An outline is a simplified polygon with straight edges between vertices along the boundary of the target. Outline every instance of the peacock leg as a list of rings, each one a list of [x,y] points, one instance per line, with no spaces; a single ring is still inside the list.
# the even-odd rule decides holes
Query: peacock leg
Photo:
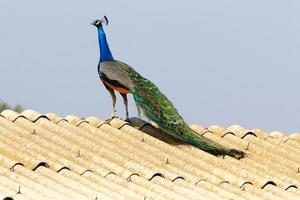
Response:
[[[115,117],[116,115],[116,111],[115,107],[116,103],[116,96],[114,90],[108,87],[106,87],[112,98],[112,104],[113,108],[111,116],[111,119]]]
[[[129,116],[128,107],[128,103],[127,94],[120,93],[123,98],[124,103],[126,111],[126,121],[129,121]]]

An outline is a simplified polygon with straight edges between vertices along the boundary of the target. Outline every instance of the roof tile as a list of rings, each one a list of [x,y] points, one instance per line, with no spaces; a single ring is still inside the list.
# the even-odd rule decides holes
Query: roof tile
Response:
[[[299,199],[300,165],[300,142],[298,138],[299,134],[288,136],[278,132],[266,133],[259,129],[249,130],[237,125],[226,128],[215,125],[205,128],[198,125],[190,125],[199,134],[228,147],[242,149],[247,152],[247,158],[237,160],[227,156],[223,158],[213,156],[170,137],[161,130],[138,118],[131,118],[130,123],[124,121],[118,118],[104,121],[95,117],[82,118],[74,115],[69,115],[64,118],[52,113],[44,115],[32,110],[26,110],[20,114],[9,110],[1,112],[0,121],[0,194],[18,199],[185,199]]]

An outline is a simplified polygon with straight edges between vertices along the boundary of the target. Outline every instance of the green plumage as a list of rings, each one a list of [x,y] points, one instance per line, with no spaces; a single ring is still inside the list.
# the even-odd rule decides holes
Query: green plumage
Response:
[[[222,146],[200,135],[199,135],[190,128],[179,114],[176,109],[166,96],[160,92],[159,88],[155,86],[152,82],[146,79],[139,74],[132,68],[124,63],[123,63],[130,78],[133,84],[130,91],[131,92],[138,107],[142,109],[147,118],[153,121],[158,124],[161,128],[169,134],[178,139],[196,147],[217,156],[222,155],[228,155],[239,159],[245,156],[244,152],[233,149],[229,149]]]

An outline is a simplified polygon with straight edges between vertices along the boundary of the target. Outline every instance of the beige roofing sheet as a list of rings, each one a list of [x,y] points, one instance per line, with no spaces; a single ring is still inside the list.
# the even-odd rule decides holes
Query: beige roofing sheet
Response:
[[[247,157],[239,160],[227,156],[223,157],[216,157],[190,146],[181,143],[173,139],[150,124],[137,118],[131,118],[130,124],[118,118],[107,121],[94,117],[83,119],[74,115],[69,115],[64,118],[52,113],[43,115],[31,110],[27,110],[20,114],[7,110],[1,113],[0,120],[0,199],[10,196],[14,199],[273,199],[300,199],[300,145],[299,134],[294,134],[289,136],[279,132],[266,133],[258,128],[250,130],[236,125],[226,128],[214,125],[207,128],[196,125],[190,126],[198,133],[228,147],[241,149],[247,152]]]

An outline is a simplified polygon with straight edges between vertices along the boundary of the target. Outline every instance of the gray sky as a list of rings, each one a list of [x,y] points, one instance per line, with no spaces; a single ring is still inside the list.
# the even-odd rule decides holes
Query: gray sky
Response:
[[[171,100],[188,123],[195,123],[205,126],[216,124],[226,126],[238,124],[247,128],[260,128],[266,131],[280,130],[287,133],[300,132],[300,38],[300,0],[267,0],[179,1],[101,1],[97,0],[87,1],[46,1],[30,0],[22,1],[0,0],[0,67],[1,71],[0,98],[13,105],[18,103],[43,113],[52,112],[62,115],[73,114],[86,117],[93,115],[105,119],[111,115],[111,97],[99,81],[96,69],[99,57],[96,27],[91,26],[90,22],[104,14],[108,16],[110,23],[106,30],[108,40],[114,58],[126,62],[147,78],[153,81]],[[118,113],[121,117],[125,116],[122,100],[118,95]],[[130,95],[130,116],[136,115],[136,110]]]

